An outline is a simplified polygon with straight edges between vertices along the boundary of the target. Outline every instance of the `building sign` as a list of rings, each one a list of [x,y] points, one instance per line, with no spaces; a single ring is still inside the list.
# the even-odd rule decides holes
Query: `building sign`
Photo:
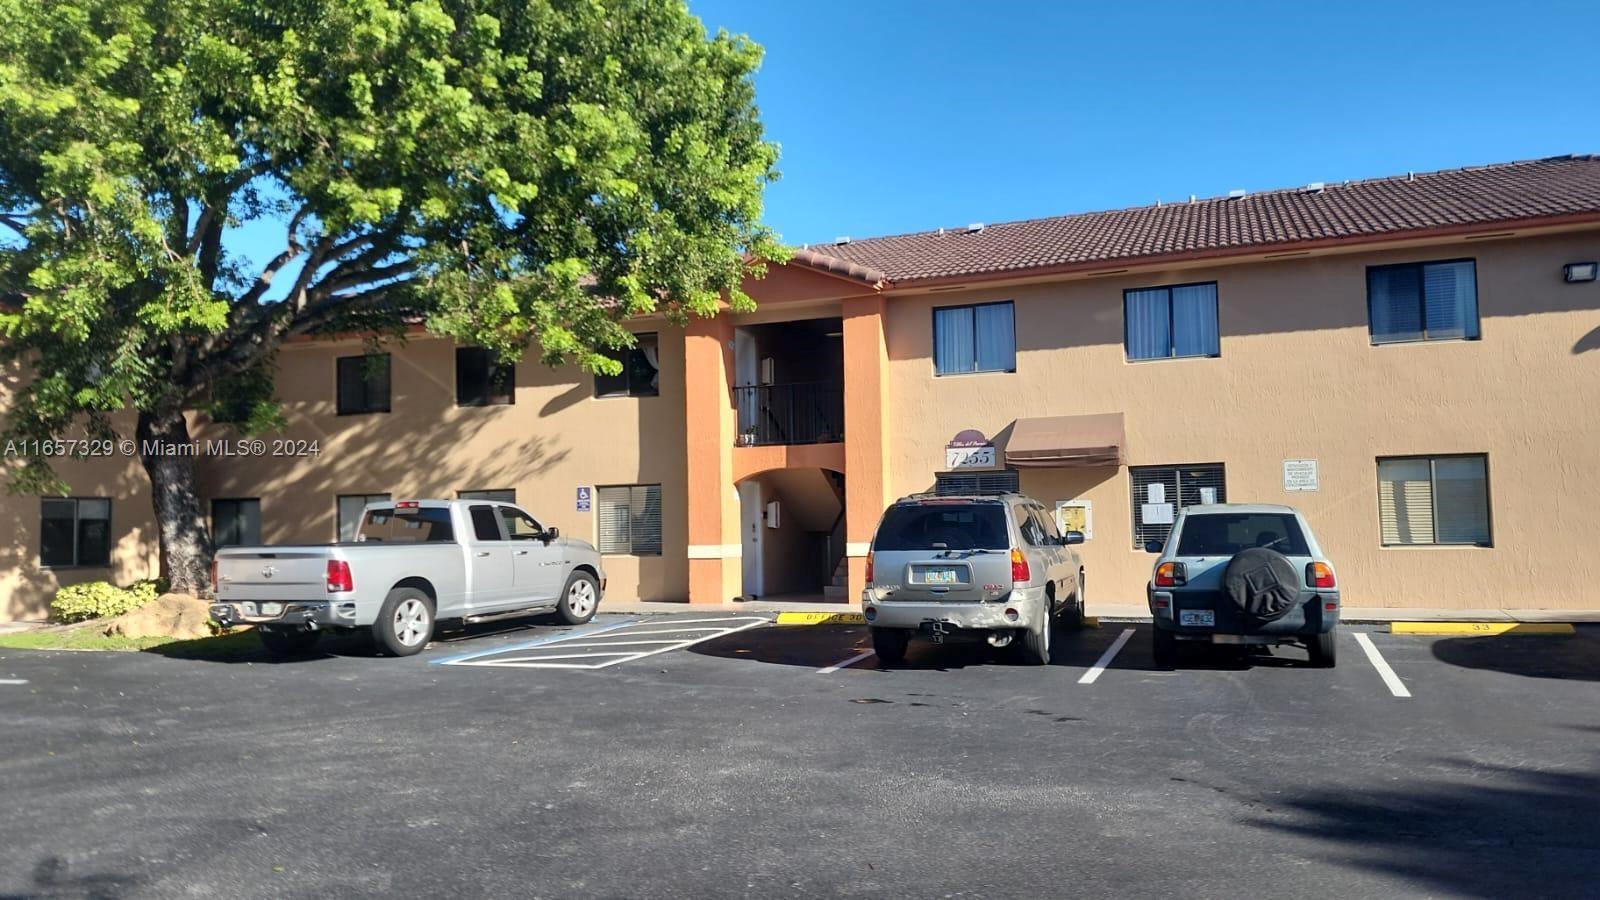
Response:
[[[946,457],[945,468],[950,469],[989,469],[997,467],[997,456],[994,444],[979,431],[969,429],[958,433],[946,446]]]
[[[1317,491],[1319,487],[1318,460],[1313,459],[1283,460],[1283,486],[1285,491]]]
[[[1088,500],[1076,499],[1072,500],[1057,500],[1055,506],[1058,530],[1064,535],[1069,531],[1077,531],[1083,534],[1086,540],[1092,539],[1093,534],[1092,515],[1092,502]]]
[[[576,511],[582,513],[591,511],[592,497],[592,488],[587,486],[579,486],[576,490]]]

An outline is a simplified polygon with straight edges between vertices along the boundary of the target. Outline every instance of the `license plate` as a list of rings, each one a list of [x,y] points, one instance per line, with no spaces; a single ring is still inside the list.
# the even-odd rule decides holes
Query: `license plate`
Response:
[[[957,571],[953,568],[929,568],[923,570],[923,580],[925,584],[957,584]]]
[[[281,615],[283,611],[283,604],[276,602],[264,602],[259,605],[260,614],[264,616],[274,616]]]
[[[1180,610],[1179,617],[1180,626],[1193,627],[1215,627],[1215,614],[1213,610]]]

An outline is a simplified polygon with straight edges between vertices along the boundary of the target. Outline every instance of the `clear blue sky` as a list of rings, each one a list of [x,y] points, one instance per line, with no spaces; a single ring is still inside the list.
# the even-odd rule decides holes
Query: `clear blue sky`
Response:
[[[708,28],[746,33],[767,49],[757,93],[769,135],[781,144],[783,180],[767,192],[767,220],[793,244],[1110,208],[1224,194],[1235,187],[1255,190],[1572,153],[1600,153],[1600,63],[1594,2],[1270,3],[1015,2],[928,0],[688,0]]]

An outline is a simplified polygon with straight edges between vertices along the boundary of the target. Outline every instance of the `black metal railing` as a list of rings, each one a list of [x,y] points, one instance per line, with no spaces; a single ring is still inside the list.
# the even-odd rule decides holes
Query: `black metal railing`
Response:
[[[842,383],[816,382],[743,386],[734,388],[734,398],[738,411],[739,426],[738,443],[745,445],[806,444],[839,442],[843,440],[843,387]]]

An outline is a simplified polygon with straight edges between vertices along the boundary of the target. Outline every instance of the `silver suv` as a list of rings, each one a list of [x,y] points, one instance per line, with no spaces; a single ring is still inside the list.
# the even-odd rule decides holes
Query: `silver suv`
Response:
[[[893,503],[880,519],[868,558],[867,583],[862,599],[863,614],[870,627],[875,653],[885,665],[901,662],[911,636],[923,636],[941,644],[953,639],[985,640],[994,648],[1018,642],[1024,663],[1043,665],[1049,663],[1052,626],[1058,618],[1071,627],[1081,626],[1084,606],[1084,570],[1075,546],[1085,538],[1080,532],[1059,533],[1052,515],[1036,501],[1020,492],[991,495],[913,495]]]
[[[1147,591],[1153,622],[1153,654],[1158,665],[1171,667],[1176,661],[1179,640],[1226,644],[1305,644],[1313,665],[1332,668],[1336,661],[1336,631],[1341,603],[1335,573],[1305,518],[1293,507],[1262,504],[1218,504],[1187,507],[1178,515],[1166,543],[1150,542],[1145,549],[1159,554]]]

